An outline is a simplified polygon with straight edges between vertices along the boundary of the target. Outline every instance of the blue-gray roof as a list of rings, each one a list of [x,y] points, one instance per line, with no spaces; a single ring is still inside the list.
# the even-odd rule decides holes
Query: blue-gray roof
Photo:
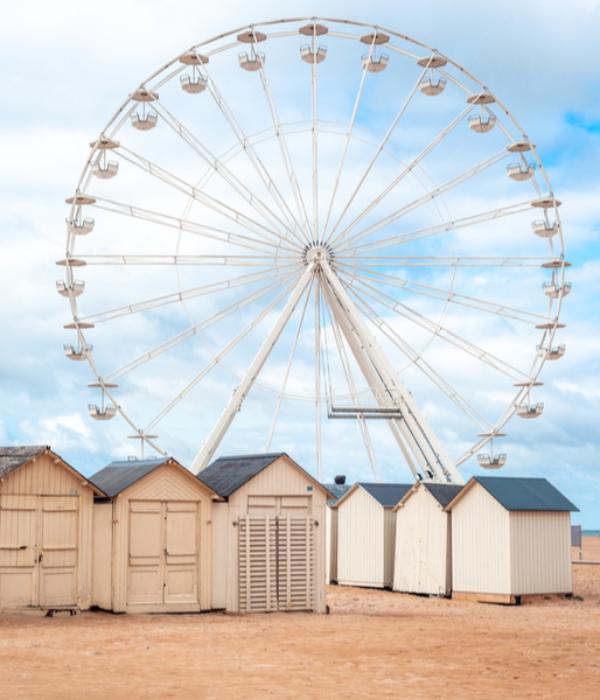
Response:
[[[462,485],[449,484],[441,483],[423,482],[423,486],[427,489],[443,508],[444,508],[456,497],[463,487]]]
[[[93,475],[90,479],[109,497],[114,497],[156,469],[171,460],[173,458],[167,457],[156,458],[114,461]]]
[[[373,483],[357,482],[363,488],[385,508],[393,508],[409,490],[413,484],[381,483]]]
[[[198,474],[198,479],[214,490],[219,496],[227,498],[280,457],[287,454],[283,452],[271,453],[229,456],[219,457]]]
[[[327,484],[324,484],[325,488],[335,497],[328,500],[328,505],[333,505],[351,488],[351,484],[344,484],[331,483]]]
[[[472,478],[484,488],[506,509],[510,511],[578,511],[577,507],[544,478],[503,477],[481,476],[476,476]]]

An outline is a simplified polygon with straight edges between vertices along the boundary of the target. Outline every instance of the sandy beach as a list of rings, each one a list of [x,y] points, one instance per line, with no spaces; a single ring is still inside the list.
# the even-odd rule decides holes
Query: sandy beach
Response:
[[[37,613],[13,613],[0,616],[0,698],[253,698],[276,697],[282,698],[447,697],[475,698],[600,697],[600,566],[574,565],[574,597],[570,600],[542,600],[515,608],[426,598],[383,591],[336,587],[328,588],[331,615],[287,614],[228,616],[221,614],[158,616],[119,616],[98,612],[48,619]],[[584,540],[584,559],[600,559],[600,537]]]

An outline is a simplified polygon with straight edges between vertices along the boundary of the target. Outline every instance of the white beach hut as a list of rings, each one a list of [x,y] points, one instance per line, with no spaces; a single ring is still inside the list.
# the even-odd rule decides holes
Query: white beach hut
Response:
[[[358,482],[354,484],[337,502],[338,520],[337,574],[339,585],[346,585],[383,588],[392,587],[396,528],[396,515],[393,508],[410,489],[412,484],[391,484]]]
[[[472,478],[446,508],[452,515],[453,597],[493,602],[518,603],[522,596],[544,594],[570,594],[572,590],[570,537],[570,512],[579,510],[544,478],[489,477],[478,476]]]
[[[213,504],[213,607],[231,612],[306,611],[325,612],[325,532],[326,502],[333,495],[284,452],[220,457],[198,474],[198,478],[216,492],[226,502]]]
[[[93,605],[116,612],[140,613],[149,612],[196,612],[210,609],[212,597],[212,547],[211,524],[213,491],[172,457],[113,462],[93,476],[107,497],[96,499],[94,506],[93,573]]]
[[[346,477],[343,475],[339,475],[334,478],[334,483],[327,483],[323,485],[332,493],[334,497],[328,500],[326,512],[326,584],[337,583],[337,510],[336,505],[340,497],[349,490],[350,485],[346,483]]]
[[[92,529],[94,496],[104,493],[47,446],[0,447],[0,609],[37,608],[49,610],[65,609],[76,610],[89,608],[91,603],[92,575]]]
[[[397,591],[433,595],[449,595],[452,589],[451,536],[450,513],[444,510],[450,501],[458,495],[463,486],[429,482],[417,482],[402,498],[394,509],[396,513],[396,545],[395,552],[393,589]]]

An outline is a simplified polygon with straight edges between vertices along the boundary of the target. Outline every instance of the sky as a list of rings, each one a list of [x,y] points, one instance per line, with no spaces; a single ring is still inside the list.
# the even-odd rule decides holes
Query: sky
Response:
[[[537,399],[545,404],[543,416],[535,421],[511,420],[504,449],[510,454],[504,475],[546,476],[581,509],[573,518],[588,528],[600,528],[600,474],[598,470],[600,399],[600,195],[600,59],[596,44],[600,2],[577,0],[569,5],[557,2],[509,1],[496,5],[471,2],[372,3],[344,2],[231,2],[201,6],[197,3],[135,2],[124,0],[117,3],[25,2],[6,10],[0,30],[0,53],[5,72],[3,108],[0,117],[1,186],[0,191],[1,324],[4,331],[0,351],[0,444],[49,444],[87,476],[112,460],[135,452],[122,419],[99,423],[88,416],[87,404],[98,400],[86,386],[93,378],[88,369],[65,359],[61,345],[73,339],[61,326],[69,320],[67,304],[53,289],[60,273],[54,262],[65,254],[64,197],[72,192],[88,153],[88,144],[142,79],[192,45],[223,31],[274,18],[305,16],[345,17],[390,27],[433,46],[470,69],[508,105],[535,144],[559,199],[573,291],[563,307],[562,319],[567,325],[556,340],[568,346],[564,359],[546,365]],[[235,375],[250,351],[244,348],[192,397],[201,415],[181,413],[167,425],[169,451],[188,464],[231,393],[231,368]],[[157,362],[151,373],[128,386],[123,399],[140,412],[158,405],[190,372],[228,342],[227,329],[221,329],[203,346]],[[168,310],[151,318],[140,314],[94,336],[95,351],[113,367],[151,344],[180,329],[182,320]],[[462,308],[445,309],[421,298],[415,308],[470,334],[470,339],[519,355],[523,340],[512,325],[478,321]],[[263,449],[276,397],[259,388],[222,448],[230,452]],[[110,307],[171,292],[169,273],[151,278],[134,269],[125,283],[115,277],[96,278],[95,294]],[[324,480],[342,471],[352,478],[372,478],[364,457],[358,459],[346,437],[344,420],[324,429]],[[404,376],[424,399],[425,412],[454,455],[466,446],[463,423],[407,370]],[[440,359],[440,344],[433,343],[425,355],[474,396],[484,394],[494,406],[506,393],[452,354]],[[297,408],[287,406],[274,448],[283,449],[313,470],[313,454],[307,447],[310,425]],[[393,114],[393,93],[373,86],[368,110],[360,113],[357,128],[366,141],[377,142]],[[380,473],[387,480],[405,480],[409,477],[382,425],[372,427],[381,462]],[[305,118],[295,109],[296,76],[267,52],[286,119]],[[153,154],[191,181],[203,175],[188,152],[175,150],[164,137]],[[238,106],[249,130],[259,128],[264,110],[245,89],[239,69],[221,84],[238,87]],[[452,208],[489,206],[502,194],[491,179],[486,192],[467,189],[447,205]],[[528,280],[505,276],[501,303],[516,305],[529,294]],[[312,337],[308,330],[301,340],[297,367],[289,383],[302,394]],[[387,182],[408,147],[398,136],[372,187]],[[347,116],[354,92],[347,92],[341,79],[324,98],[324,112],[341,104]],[[265,368],[265,383],[275,387],[285,368],[286,350]],[[493,243],[502,254],[531,254],[521,239],[508,237]],[[440,157],[423,176],[435,180],[451,172],[452,159]],[[418,114],[403,133],[407,143],[417,137],[429,118]],[[347,170],[353,175],[367,152],[358,147],[349,156]],[[123,174],[120,192],[139,193],[139,181]],[[328,161],[326,140],[322,141],[323,165],[331,179],[337,161]],[[460,281],[472,291],[485,277],[465,276]],[[105,238],[105,253],[124,231],[115,229]],[[148,202],[164,195],[149,186],[143,193]],[[472,459],[463,469],[464,476],[480,472]],[[195,306],[191,301],[188,316],[218,307]],[[120,298],[116,284],[129,285],[130,297]],[[465,233],[457,245],[480,245]],[[193,285],[191,271],[182,272],[184,287]],[[227,139],[214,119],[214,139]],[[327,66],[341,60],[330,47]],[[273,317],[269,315],[255,333],[264,333]],[[400,335],[409,332],[402,322],[393,320]],[[97,226],[114,221],[97,215]],[[223,192],[212,182],[212,193],[219,197]],[[251,320],[242,312],[235,324]],[[479,254],[493,254],[481,243]],[[232,160],[247,175],[239,158]],[[426,283],[441,282],[430,275]],[[427,342],[417,334],[415,343]]]

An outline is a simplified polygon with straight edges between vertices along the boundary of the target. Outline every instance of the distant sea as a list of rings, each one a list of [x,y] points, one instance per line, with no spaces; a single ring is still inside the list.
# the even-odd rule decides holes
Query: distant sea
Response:
[[[582,535],[589,536],[600,536],[600,530],[582,530]]]

